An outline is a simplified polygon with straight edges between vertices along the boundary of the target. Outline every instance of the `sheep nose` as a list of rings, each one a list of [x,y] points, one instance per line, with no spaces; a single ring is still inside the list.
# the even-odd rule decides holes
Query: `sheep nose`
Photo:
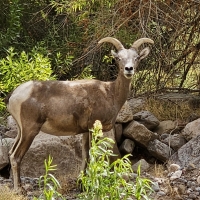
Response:
[[[125,67],[125,70],[130,71],[134,70],[133,69],[133,67]]]

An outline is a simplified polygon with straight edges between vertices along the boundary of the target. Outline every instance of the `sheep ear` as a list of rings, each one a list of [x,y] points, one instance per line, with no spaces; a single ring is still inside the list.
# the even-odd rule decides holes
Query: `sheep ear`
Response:
[[[114,58],[118,58],[118,54],[113,50],[111,50],[111,53]]]
[[[144,58],[148,55],[150,51],[149,47],[144,48],[140,53],[139,56],[140,56],[139,60],[142,60]]]

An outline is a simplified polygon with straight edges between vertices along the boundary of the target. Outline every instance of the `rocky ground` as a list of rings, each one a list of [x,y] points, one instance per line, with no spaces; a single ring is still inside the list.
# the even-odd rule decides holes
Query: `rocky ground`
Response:
[[[200,199],[200,136],[199,132],[200,128],[200,116],[193,112],[197,107],[189,111],[190,117],[187,121],[173,120],[166,120],[160,121],[152,113],[145,111],[138,112],[138,105],[136,100],[130,100],[119,114],[115,128],[111,133],[115,136],[117,146],[117,150],[122,155],[128,154],[137,155],[136,159],[134,156],[132,164],[133,171],[136,172],[138,163],[142,162],[141,169],[143,177],[148,178],[153,182],[152,187],[154,191],[151,196],[151,200],[196,200]],[[61,184],[63,189],[60,191],[67,200],[77,199],[77,194],[80,193],[76,183],[77,171],[79,171],[82,159],[81,156],[81,137],[58,137],[46,135],[43,133],[37,136],[24,158],[21,166],[22,182],[25,193],[28,199],[33,199],[34,196],[39,196],[41,193],[38,186],[38,179],[29,177],[38,177],[44,174],[44,161],[48,155],[53,156],[55,164],[58,164],[58,171],[68,173],[68,175],[61,178],[56,176]],[[13,183],[11,179],[1,177],[5,166],[9,164],[8,153],[16,135],[16,128],[8,126],[8,122],[7,127],[1,126],[0,133],[0,165],[0,185],[7,185],[13,189]],[[156,109],[160,111],[160,104],[158,104]],[[176,111],[176,107],[170,109]],[[138,102],[144,104],[142,100]],[[133,109],[136,105],[136,110]],[[186,109],[184,106],[182,110]]]
[[[196,200],[200,199],[200,170],[191,165],[191,167],[187,169],[181,169],[178,165],[174,164],[170,165],[167,169],[164,165],[158,164],[160,165],[150,165],[149,168],[142,173],[142,176],[151,180],[153,183],[152,187],[153,191],[150,198],[153,200]],[[22,184],[25,191],[25,195],[28,199],[32,200],[34,196],[37,197],[41,194],[38,184],[38,178],[22,177]],[[68,200],[73,200],[77,199],[77,195],[81,192],[77,187],[76,179],[74,178],[66,177],[65,183],[60,184],[64,186],[62,191],[58,191]],[[6,185],[11,188],[13,187],[12,179],[7,179],[0,176],[0,186]]]

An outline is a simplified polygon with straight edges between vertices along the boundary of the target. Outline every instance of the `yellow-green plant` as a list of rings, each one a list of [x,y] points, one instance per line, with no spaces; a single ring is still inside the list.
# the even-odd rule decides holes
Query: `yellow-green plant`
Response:
[[[44,163],[45,165],[45,175],[41,176],[39,179],[39,187],[42,191],[42,193],[39,198],[34,197],[34,200],[52,200],[59,197],[60,199],[64,199],[60,193],[58,191],[59,187],[60,189],[61,187],[58,180],[55,178],[56,177],[49,172],[51,171],[55,171],[57,165],[52,165],[53,159],[49,154],[48,160],[45,159]]]
[[[79,195],[79,199],[83,199],[84,200],[88,199],[93,200],[93,199],[100,200],[126,200],[130,197],[134,196],[138,199],[141,199],[141,197],[148,199],[149,192],[152,190],[149,184],[150,180],[141,178],[140,175],[140,170],[138,170],[138,176],[135,183],[126,180],[124,176],[133,173],[130,161],[128,157],[131,155],[127,155],[120,159],[117,159],[115,162],[111,163],[109,157],[114,155],[112,149],[114,141],[111,139],[103,136],[102,127],[101,122],[97,120],[94,125],[94,127],[91,131],[92,135],[91,147],[89,153],[90,158],[85,172],[82,171],[79,176],[78,181],[82,186],[83,192]]]
[[[6,57],[1,59],[0,62],[0,93],[4,95],[11,91],[23,82],[31,80],[47,80],[54,79],[56,78],[52,75],[52,71],[53,72],[51,68],[50,59],[41,53],[35,48],[31,51],[32,52],[27,53],[23,50],[19,55],[12,47],[7,50],[7,55]],[[0,97],[0,110],[3,110],[5,106],[4,106],[3,102]]]

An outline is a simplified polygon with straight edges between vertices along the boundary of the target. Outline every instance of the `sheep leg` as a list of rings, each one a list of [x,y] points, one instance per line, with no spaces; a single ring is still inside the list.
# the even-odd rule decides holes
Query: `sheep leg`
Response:
[[[18,133],[15,139],[15,141],[13,145],[12,146],[12,147],[9,152],[9,155],[11,155],[18,144],[19,141],[21,136],[21,131],[18,125],[17,129],[18,127]]]
[[[82,140],[82,163],[81,170],[84,171],[86,170],[84,169],[86,169],[89,156],[89,132],[85,133],[83,133]]]
[[[82,142],[82,163],[81,170],[83,170],[85,172],[87,165],[88,160],[89,162],[89,150],[91,146],[91,133],[87,132],[85,133],[83,133]]]
[[[33,140],[37,134],[38,134],[41,127],[42,126],[38,127],[28,126],[30,127],[25,127],[21,128],[21,133],[19,137],[20,137],[18,143],[16,143],[12,153],[10,156],[10,160],[12,168],[14,183],[14,190],[18,192],[21,192],[21,188],[20,171],[20,167],[21,161],[23,157],[29,148]]]

